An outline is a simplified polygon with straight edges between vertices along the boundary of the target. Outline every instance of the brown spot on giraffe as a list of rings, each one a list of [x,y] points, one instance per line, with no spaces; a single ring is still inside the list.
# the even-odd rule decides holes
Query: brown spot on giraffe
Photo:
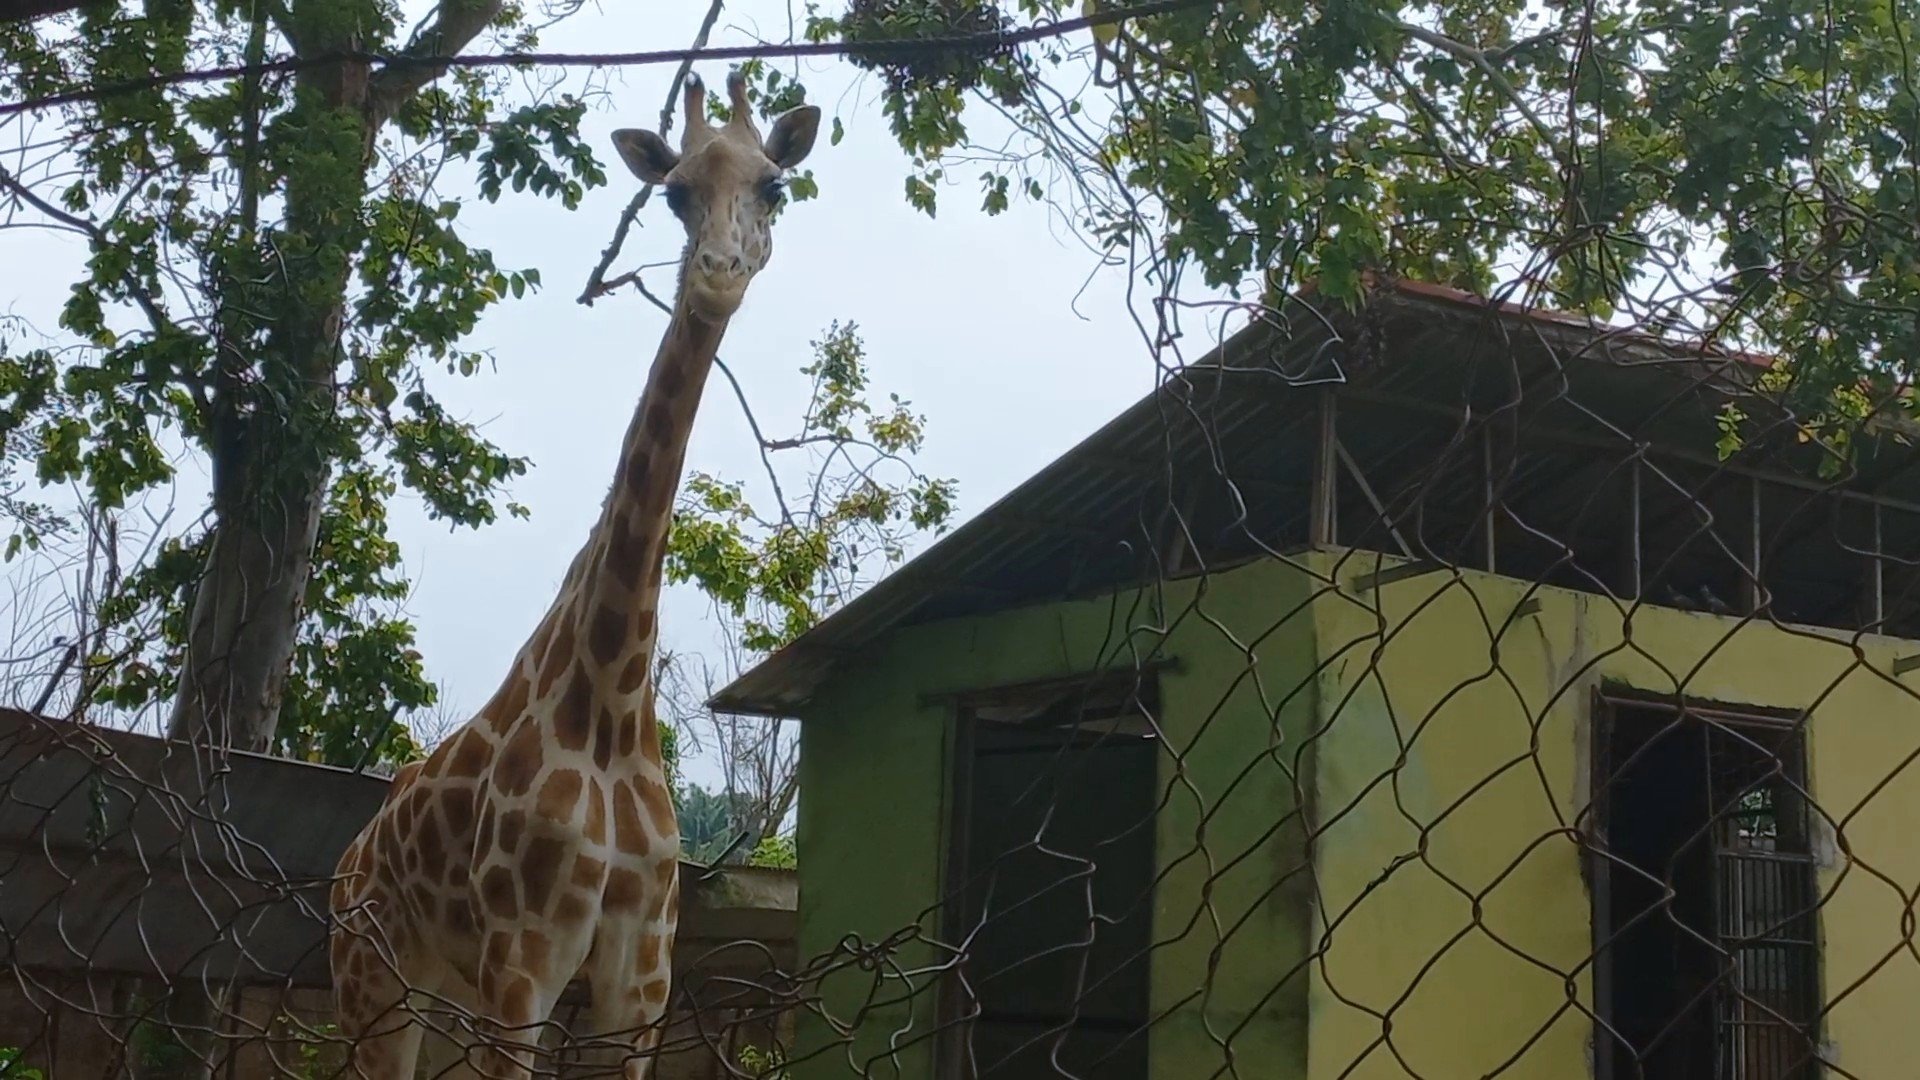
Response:
[[[522,932],[520,938],[521,961],[527,971],[537,977],[544,977],[550,973],[551,966],[551,941],[543,934],[536,930],[529,929]]]
[[[633,755],[637,743],[636,735],[639,724],[634,716],[628,714],[618,722],[615,752],[623,759],[629,758]]]
[[[548,695],[556,679],[570,669],[575,655],[575,636],[572,618],[568,618],[562,622],[554,637],[552,644],[539,664],[541,676],[537,694],[543,699]]]
[[[567,892],[562,894],[555,907],[554,918],[557,922],[564,924],[573,924],[584,920],[589,916],[590,912],[587,902],[577,894]]]
[[[476,850],[482,852],[493,851],[493,841],[498,811],[494,803],[489,802],[482,805],[476,839]]]
[[[819,121],[815,107],[789,111],[763,140],[742,79],[730,80],[734,118],[722,128],[707,123],[704,88],[688,83],[680,153],[655,136],[623,130],[614,138],[624,160],[643,180],[687,191],[688,244],[673,313],[632,419],[601,516],[499,690],[474,719],[427,760],[398,774],[385,804],[343,854],[330,902],[338,917],[329,942],[339,1023],[352,1048],[342,1073],[392,1080],[414,1073],[404,1042],[369,1036],[404,985],[420,985],[444,962],[478,988],[485,1022],[510,1027],[539,1024],[578,966],[572,937],[563,948],[559,924],[587,934],[596,999],[629,1006],[613,1030],[639,1032],[657,1021],[671,993],[670,942],[679,893],[660,874],[628,867],[609,884],[610,867],[594,864],[612,831],[623,846],[646,847],[671,834],[671,816],[658,820],[647,785],[612,784],[662,767],[646,694],[666,535],[688,438],[718,343],[749,282],[769,253],[770,185],[807,155]],[[525,1080],[526,1068],[517,1061],[532,1032],[499,1031],[510,1043],[470,1058],[487,1072]],[[395,941],[396,974],[371,951],[375,936]],[[542,921],[515,929],[508,946],[483,931],[524,918]],[[583,888],[610,893],[633,910],[602,908]],[[663,935],[652,954],[625,945],[643,933]],[[656,1034],[621,1036],[631,1051],[652,1047]],[[602,710],[599,694],[640,695]],[[628,1065],[627,1079],[648,1075],[645,1066]]]
[[[482,710],[481,715],[487,718],[487,726],[495,735],[505,735],[525,713],[531,690],[531,684],[516,671]]]
[[[649,821],[661,827],[675,819],[671,794],[662,780],[650,776],[643,776],[639,782],[639,793],[644,813]]]
[[[440,827],[436,824],[422,830],[417,846],[420,854],[420,873],[427,878],[436,882],[443,879],[446,871],[446,849],[444,833]]]
[[[448,775],[461,778],[477,778],[485,768],[491,749],[486,739],[479,732],[470,729],[461,733],[456,740],[451,741],[452,751],[449,757]]]
[[[543,767],[542,732],[537,724],[521,724],[502,748],[494,766],[493,782],[501,794],[512,796],[523,795],[528,791]]]
[[[582,836],[595,845],[606,842],[606,794],[600,780],[595,777],[589,777],[582,831]]]
[[[603,665],[610,666],[616,663],[624,653],[624,644],[627,640],[631,623],[625,610],[609,603],[601,605],[596,611],[590,630],[590,647],[594,659]]]
[[[633,855],[646,854],[650,847],[650,842],[639,815],[637,798],[623,778],[613,784],[611,801],[614,814],[615,830],[614,847],[624,853]]]
[[[553,736],[560,747],[572,751],[580,751],[586,747],[592,716],[592,679],[583,665],[575,668],[573,677],[565,693],[555,709],[552,721]]]
[[[602,895],[603,905],[609,909],[622,910],[638,907],[647,893],[640,873],[626,867],[616,867],[608,874]]]
[[[480,885],[480,893],[484,906],[494,915],[509,920],[519,916],[518,890],[512,870],[505,866],[494,866],[483,875]]]
[[[472,789],[463,786],[449,788],[442,793],[440,802],[449,836],[461,837],[467,834],[473,824],[474,804],[474,793]]]
[[[662,964],[664,949],[664,938],[657,934],[646,934],[641,937],[638,950],[637,965],[640,970],[647,971],[658,969]]]
[[[571,880],[572,884],[579,887],[591,889],[599,889],[605,881],[608,865],[602,860],[582,853],[575,856]]]
[[[499,851],[507,853],[519,852],[521,838],[526,824],[526,815],[523,810],[511,810],[500,816],[496,844]]]
[[[560,822],[573,820],[578,807],[580,795],[583,789],[583,779],[578,771],[571,769],[555,769],[542,784],[537,804],[537,814],[544,820]]]
[[[642,500],[647,492],[647,486],[651,470],[651,456],[645,449],[638,449],[627,458],[624,474],[628,497],[637,501]]]
[[[593,762],[596,768],[604,771],[610,766],[617,734],[616,726],[619,722],[611,709],[603,706],[600,711],[594,734]]]
[[[632,655],[618,677],[616,688],[619,693],[624,695],[634,693],[646,682],[651,665],[651,657],[646,651],[639,651]]]
[[[566,844],[560,839],[549,836],[535,836],[530,841],[521,863],[521,871],[527,909],[531,912],[544,912],[560,874],[562,862],[567,852]]]

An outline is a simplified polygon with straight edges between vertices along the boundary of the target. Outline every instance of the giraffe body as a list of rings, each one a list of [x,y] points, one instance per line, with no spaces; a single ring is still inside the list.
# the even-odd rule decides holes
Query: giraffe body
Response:
[[[382,807],[343,854],[331,898],[334,920],[330,948],[339,1025],[354,1045],[352,1074],[375,1080],[412,1080],[427,1022],[464,1050],[434,1076],[530,1077],[535,1046],[560,994],[577,975],[587,978],[592,1032],[574,1032],[597,1075],[643,1080],[668,1001],[678,902],[679,838],[652,704],[656,622],[667,528],[697,404],[728,321],[771,252],[769,223],[784,171],[806,157],[817,131],[819,110],[806,105],[780,116],[763,142],[737,72],[729,81],[733,120],[721,128],[706,123],[704,88],[689,79],[680,153],[650,131],[616,131],[615,145],[636,176],[661,186],[689,235],[675,308],[627,434],[603,512],[564,580],[559,595],[488,704],[425,759],[400,770]]]

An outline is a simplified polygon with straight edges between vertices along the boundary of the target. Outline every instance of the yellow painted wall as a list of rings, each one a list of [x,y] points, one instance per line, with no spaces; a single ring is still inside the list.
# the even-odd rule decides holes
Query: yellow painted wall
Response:
[[[1863,864],[1910,891],[1920,887],[1920,762],[1920,699],[1882,674],[1910,644],[1867,638],[1859,647],[1826,637],[1657,608],[1638,610],[1629,633],[1606,598],[1537,588],[1540,611],[1500,630],[1527,587],[1489,574],[1427,575],[1363,594],[1345,584],[1389,559],[1327,551],[1294,566],[1266,562],[1142,593],[947,621],[901,631],[827,687],[805,715],[799,828],[802,956],[822,956],[851,934],[870,943],[916,923],[937,935],[948,771],[949,708],[925,696],[1085,672],[1163,634],[1182,667],[1162,675],[1165,807],[1155,825],[1163,881],[1155,906],[1153,1077],[1572,1078],[1588,1076],[1590,902],[1572,829],[1586,798],[1591,690],[1604,678],[1647,690],[1762,706],[1815,709],[1809,739],[1811,790],[1862,864],[1823,870],[1824,981],[1835,1004],[1827,1029],[1844,1068],[1861,1077],[1908,1077],[1920,1055],[1920,965],[1902,953],[1867,976],[1901,941],[1902,898]],[[798,1080],[846,1076],[931,1077],[932,995],[923,974],[884,985],[850,1047],[816,1020],[803,1017]],[[825,984],[827,1007],[844,1022],[873,994],[871,973],[846,971]],[[897,956],[905,968],[934,959],[930,949],[909,947]],[[1306,818],[1317,827],[1307,874]]]
[[[1604,678],[1653,691],[1759,706],[1814,709],[1808,729],[1810,789],[1817,803],[1842,823],[1841,837],[1854,856],[1822,871],[1824,983],[1832,1008],[1826,1031],[1845,1070],[1862,1077],[1910,1077],[1920,1056],[1920,968],[1909,951],[1867,976],[1902,940],[1903,899],[1865,865],[1910,892],[1920,885],[1920,764],[1920,699],[1884,673],[1912,644],[1870,637],[1853,642],[1699,614],[1643,607],[1626,627],[1619,609],[1604,597],[1536,588],[1541,612],[1500,628],[1528,590],[1522,582],[1472,572],[1423,576],[1364,593],[1345,587],[1314,602],[1320,657],[1316,867],[1323,966],[1315,970],[1309,1039],[1310,1076],[1567,1078],[1588,1075],[1590,987],[1583,964],[1591,953],[1589,897],[1569,829],[1587,797],[1589,692]],[[1343,583],[1372,568],[1374,556],[1314,555],[1315,570]]]

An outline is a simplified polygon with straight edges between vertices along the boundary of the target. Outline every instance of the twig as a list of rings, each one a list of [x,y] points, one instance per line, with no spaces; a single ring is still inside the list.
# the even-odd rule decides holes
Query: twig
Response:
[[[637,279],[637,271],[624,274],[610,282],[603,282],[602,277],[622,249],[627,235],[639,212],[650,199],[655,185],[648,183],[643,185],[623,210],[610,243],[604,250],[577,302],[591,307],[595,299]],[[683,85],[693,63],[689,59],[682,62],[671,83],[660,116],[658,133],[664,136],[671,128],[676,104],[680,98]],[[691,46],[696,50],[704,47],[723,7],[725,0],[713,0]]]

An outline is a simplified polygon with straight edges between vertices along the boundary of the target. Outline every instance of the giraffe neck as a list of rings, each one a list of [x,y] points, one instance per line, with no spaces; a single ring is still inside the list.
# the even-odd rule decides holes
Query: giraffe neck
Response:
[[[637,740],[618,739],[618,757],[636,748],[643,759],[659,764],[660,746],[650,697],[658,599],[661,590],[666,538],[686,449],[701,396],[726,325],[694,317],[683,303],[675,308],[624,439],[611,489],[598,522],[570,568],[555,604],[522,650],[515,674],[495,697],[500,702],[547,699],[550,723],[579,730],[591,720],[581,713],[605,709],[638,719]],[[506,703],[501,720],[519,710]]]

